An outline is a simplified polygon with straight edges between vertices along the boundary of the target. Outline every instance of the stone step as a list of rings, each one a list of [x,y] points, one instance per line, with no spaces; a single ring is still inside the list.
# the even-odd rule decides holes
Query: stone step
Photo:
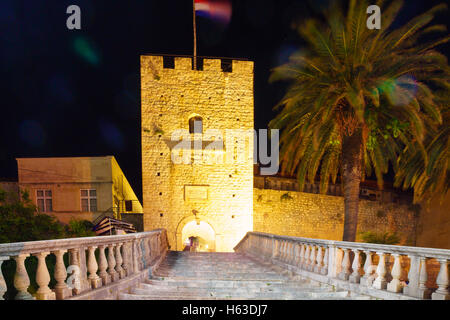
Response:
[[[157,291],[157,292],[136,288],[133,289],[131,294],[138,296],[143,300],[158,300],[162,298],[165,300],[174,300],[187,299],[191,300],[204,299],[255,299],[286,300],[294,300],[317,299],[319,300],[324,299],[341,299],[348,298],[348,291],[336,292],[307,292],[283,293],[283,294],[267,292],[255,293],[242,293],[238,292],[234,293],[215,293],[211,292],[203,294],[195,292],[185,293],[187,292],[167,291]]]
[[[254,273],[226,273],[206,272],[178,273],[174,272],[166,273],[159,273],[157,270],[155,273],[155,278],[159,278],[162,280],[167,277],[171,277],[179,279],[198,279],[196,278],[205,279],[218,279],[229,280],[233,279],[238,280],[268,280],[268,281],[276,279],[281,280],[288,280],[285,276],[278,274]]]
[[[297,292],[331,292],[332,288],[320,287],[308,287],[310,286],[292,287],[294,286],[289,287],[281,285],[276,286],[246,287],[192,287],[177,286],[157,285],[153,285],[145,283],[141,283],[138,288],[150,291],[161,292],[167,291],[188,292],[197,292],[195,293],[204,292],[231,293],[235,292],[244,293],[272,292],[274,293]]]
[[[171,278],[167,278],[164,280],[150,279],[145,281],[145,283],[152,285],[175,287],[193,287],[208,288],[212,287],[221,288],[236,288],[245,287],[250,288],[273,287],[281,287],[285,288],[306,286],[313,287],[319,287],[318,285],[312,284],[308,281],[295,281],[287,282],[279,280],[262,281],[260,280],[216,280],[218,279],[210,280],[200,279],[193,281],[191,279],[187,280],[180,280]]]

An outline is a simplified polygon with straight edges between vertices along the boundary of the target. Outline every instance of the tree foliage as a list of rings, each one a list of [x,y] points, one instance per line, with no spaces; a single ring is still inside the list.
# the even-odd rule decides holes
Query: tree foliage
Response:
[[[31,241],[77,237],[92,236],[96,234],[92,231],[92,223],[88,221],[79,221],[73,220],[67,225],[61,223],[52,216],[38,212],[36,207],[31,201],[27,192],[21,192],[21,200],[18,195],[0,190],[0,243],[5,243]]]
[[[297,174],[301,189],[307,179],[312,182],[318,173],[321,179],[320,192],[325,193],[330,180],[334,183],[339,172],[342,154],[343,138],[352,134],[359,128],[363,133],[363,178],[375,172],[380,188],[383,184],[383,175],[388,171],[389,163],[398,171],[398,157],[406,147],[426,156],[424,143],[427,130],[443,123],[440,107],[450,101],[446,97],[445,101],[437,100],[433,88],[448,88],[449,84],[447,58],[435,50],[434,46],[447,42],[450,36],[430,41],[424,41],[424,37],[433,32],[444,31],[445,26],[438,25],[428,26],[436,13],[446,8],[443,3],[416,17],[400,28],[391,31],[390,27],[402,6],[402,1],[393,1],[383,7],[384,1],[377,2],[382,8],[381,30],[369,30],[366,26],[368,1],[349,1],[347,13],[337,4],[325,13],[326,25],[314,19],[305,21],[298,26],[299,35],[307,42],[307,47],[292,55],[289,62],[274,69],[270,81],[287,80],[290,85],[285,95],[276,107],[280,112],[270,123],[270,127],[283,129],[280,140],[282,173],[292,175]]]

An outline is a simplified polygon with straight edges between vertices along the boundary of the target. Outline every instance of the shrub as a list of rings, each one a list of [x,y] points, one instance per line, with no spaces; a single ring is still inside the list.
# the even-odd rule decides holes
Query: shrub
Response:
[[[370,231],[366,231],[368,232],[361,232],[361,236],[364,242],[368,243],[385,244],[392,245],[400,243],[400,236],[396,233],[391,233],[387,232],[383,233],[378,233]]]

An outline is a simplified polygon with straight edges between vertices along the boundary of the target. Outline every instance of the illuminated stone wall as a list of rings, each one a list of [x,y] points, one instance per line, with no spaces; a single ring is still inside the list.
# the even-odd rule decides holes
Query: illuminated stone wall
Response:
[[[203,120],[203,130],[212,129],[253,129],[253,62],[232,60],[232,72],[222,72],[220,59],[203,59],[203,70],[192,70],[191,63],[192,59],[176,57],[174,68],[164,68],[162,56],[141,56],[142,141],[142,156],[144,229],[166,228],[170,245],[172,250],[183,250],[182,236],[184,226],[193,221],[207,223],[214,231],[215,251],[232,251],[233,248],[253,226],[252,216],[253,204],[253,161],[251,157],[239,162],[219,164],[174,164],[171,160],[173,145],[170,141],[173,130],[189,128],[189,119],[193,116],[200,116]],[[253,154],[253,138],[246,142],[242,139],[228,139],[224,138],[224,151],[245,148]],[[203,155],[207,155],[208,151],[202,150]]]
[[[332,240],[342,240],[344,221],[344,202],[343,197],[300,192],[272,190],[254,188],[254,231],[271,233],[288,236],[294,236]],[[379,233],[390,232],[397,232],[401,237],[401,245],[414,245],[416,224],[415,212],[405,205],[399,205],[392,203],[383,203],[366,200],[360,200],[360,207],[358,223],[358,233],[362,231],[371,231]],[[361,240],[359,234],[357,240]]]

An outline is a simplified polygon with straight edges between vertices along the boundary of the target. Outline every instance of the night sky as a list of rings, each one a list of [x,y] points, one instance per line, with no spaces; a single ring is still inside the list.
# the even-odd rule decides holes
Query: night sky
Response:
[[[192,55],[192,0],[116,0],[0,0],[0,85],[2,113],[0,119],[0,177],[17,178],[16,157],[81,156],[114,155],[139,198],[142,194],[141,175],[140,99],[139,56],[146,53]],[[198,55],[243,58],[255,61],[255,128],[264,128],[274,115],[272,108],[283,95],[284,83],[268,84],[270,69],[286,61],[288,56],[303,45],[296,32],[291,27],[292,21],[316,15],[327,1],[315,0],[234,0],[232,18],[227,28],[200,16],[197,20]],[[407,0],[404,8],[394,27],[401,25],[413,17],[441,1]],[[76,3],[81,9],[81,30],[68,30],[66,26],[66,7]],[[449,13],[438,16],[436,23],[447,23]],[[439,48],[448,55],[448,46]]]

